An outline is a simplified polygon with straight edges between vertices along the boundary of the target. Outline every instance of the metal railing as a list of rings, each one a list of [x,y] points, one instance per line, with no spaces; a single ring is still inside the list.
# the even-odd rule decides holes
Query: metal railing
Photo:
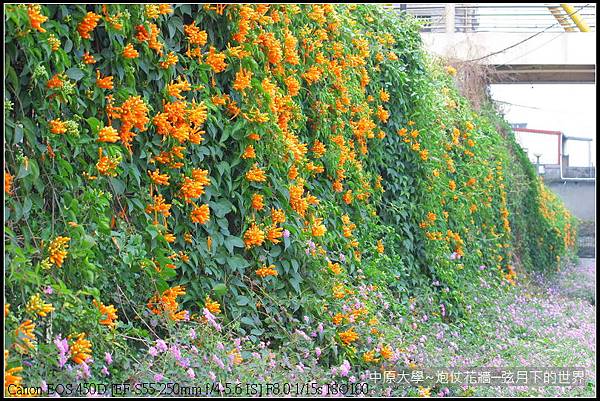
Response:
[[[403,3],[387,5],[386,7],[396,12],[408,12],[423,22],[422,32],[447,32],[448,28],[455,32],[536,32],[548,28],[545,32],[576,32],[580,31],[574,22],[558,3],[470,3],[466,4],[456,3],[436,3]],[[577,13],[587,24],[592,32],[596,30],[596,8],[595,3],[570,3]]]

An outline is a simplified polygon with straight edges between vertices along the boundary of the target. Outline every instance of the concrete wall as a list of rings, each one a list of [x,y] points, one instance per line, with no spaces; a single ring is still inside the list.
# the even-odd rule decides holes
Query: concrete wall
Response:
[[[583,220],[595,221],[595,180],[593,181],[556,181],[546,182],[547,186],[562,199],[568,209],[577,217]]]

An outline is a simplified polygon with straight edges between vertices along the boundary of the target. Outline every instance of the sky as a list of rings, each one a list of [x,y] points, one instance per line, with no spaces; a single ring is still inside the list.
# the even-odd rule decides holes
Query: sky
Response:
[[[562,131],[565,135],[592,138],[591,149],[592,163],[595,167],[596,115],[596,89],[594,84],[497,84],[491,86],[492,99],[505,103],[500,103],[506,120],[511,123],[527,123],[527,128],[558,131]],[[574,166],[588,166],[588,148],[586,142],[578,142],[568,141],[567,146],[567,152],[569,156],[569,165]],[[535,138],[540,141],[552,142],[553,138],[549,136]],[[550,157],[544,148],[538,153],[543,153],[542,159]],[[553,145],[548,144],[546,148],[555,149]]]

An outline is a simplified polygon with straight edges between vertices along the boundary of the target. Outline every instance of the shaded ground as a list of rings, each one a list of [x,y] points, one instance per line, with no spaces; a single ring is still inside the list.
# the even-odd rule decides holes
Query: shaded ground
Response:
[[[532,368],[555,367],[586,367],[585,385],[576,387],[506,387],[502,388],[477,386],[451,389],[451,394],[485,396],[595,396],[595,349],[595,259],[581,259],[577,265],[566,268],[557,274],[544,276],[539,274],[519,278],[519,284],[509,290],[482,302],[474,311],[472,318],[479,322],[477,329],[471,330],[436,323],[438,332],[423,344],[419,362],[423,366],[472,367],[518,367],[527,366]],[[487,284],[483,279],[481,284],[484,288]]]

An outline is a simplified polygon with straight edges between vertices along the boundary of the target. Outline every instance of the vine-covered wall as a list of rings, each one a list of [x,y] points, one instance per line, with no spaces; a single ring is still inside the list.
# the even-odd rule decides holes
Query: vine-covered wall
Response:
[[[569,215],[534,176],[529,163],[515,150],[527,180],[522,198],[510,198],[515,156],[490,116],[476,114],[456,91],[453,81],[456,70],[430,61],[422,49],[416,21],[372,5],[5,5],[5,291],[7,326],[15,335],[8,340],[12,355],[31,355],[47,347],[43,327],[80,346],[77,363],[111,345],[116,333],[152,338],[148,320],[166,326],[205,319],[204,308],[252,339],[284,343],[302,316],[313,316],[326,323],[322,341],[343,352],[359,355],[372,349],[364,338],[381,324],[381,303],[369,294],[382,289],[396,301],[390,309],[401,314],[425,290],[443,304],[443,316],[451,320],[465,314],[463,288],[485,270],[496,270],[498,279],[515,283],[515,255],[531,266],[554,267],[575,241]]]

